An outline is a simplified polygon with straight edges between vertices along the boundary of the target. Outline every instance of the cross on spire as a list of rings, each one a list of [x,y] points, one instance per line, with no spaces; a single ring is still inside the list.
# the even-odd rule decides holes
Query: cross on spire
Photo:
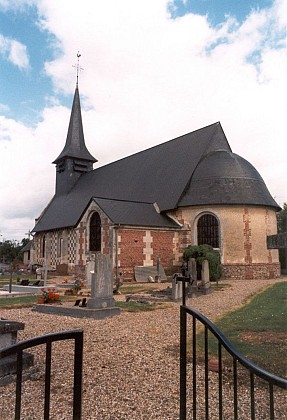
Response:
[[[81,55],[78,50],[77,57],[77,64],[72,66],[75,68],[76,68],[76,85],[78,88],[78,82],[79,72],[84,69],[81,67],[80,67],[79,63],[79,58],[80,60]]]

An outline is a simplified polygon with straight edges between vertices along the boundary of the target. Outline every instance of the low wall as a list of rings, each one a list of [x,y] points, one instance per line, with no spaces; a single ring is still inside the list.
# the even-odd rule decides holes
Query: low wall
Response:
[[[275,263],[273,264],[244,264],[240,265],[236,264],[228,265],[223,265],[222,268],[223,270],[222,279],[235,279],[242,280],[251,279],[249,280],[256,279],[268,279],[277,278],[281,276],[280,263]]]

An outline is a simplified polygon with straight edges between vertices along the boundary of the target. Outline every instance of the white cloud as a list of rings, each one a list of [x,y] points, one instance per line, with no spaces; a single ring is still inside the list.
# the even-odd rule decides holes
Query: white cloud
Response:
[[[3,112],[8,112],[10,109],[8,105],[0,103],[0,113]]]
[[[217,121],[221,122],[233,151],[248,160],[258,169],[270,191],[280,204],[287,200],[285,147],[286,137],[284,93],[287,87],[286,44],[281,32],[287,19],[281,16],[287,2],[275,1],[271,10],[254,12],[241,25],[233,19],[228,19],[219,27],[212,27],[205,17],[190,14],[172,21],[167,12],[168,0],[147,0],[143,1],[125,0],[94,1],[82,0],[80,8],[71,1],[39,0],[37,4],[42,27],[54,34],[62,51],[54,61],[46,63],[46,71],[53,80],[56,92],[71,93],[75,86],[75,68],[77,50],[82,54],[80,65],[85,69],[80,75],[80,88],[86,144],[91,153],[103,164],[181,135]],[[0,229],[4,229],[9,213],[18,219],[23,214],[24,231],[33,227],[33,220],[48,202],[54,191],[55,169],[51,163],[61,151],[66,140],[70,109],[62,108],[52,96],[48,106],[43,112],[42,121],[34,130],[11,120],[2,119],[1,123],[4,141],[0,141],[0,152],[6,161],[0,173],[10,173],[9,182],[1,188],[1,202],[10,203],[0,207]],[[27,226],[27,215],[32,222]],[[12,216],[9,223],[14,223]]]
[[[6,37],[0,34],[0,49],[2,56],[20,69],[29,69],[29,57],[27,51],[27,47],[19,41]]]

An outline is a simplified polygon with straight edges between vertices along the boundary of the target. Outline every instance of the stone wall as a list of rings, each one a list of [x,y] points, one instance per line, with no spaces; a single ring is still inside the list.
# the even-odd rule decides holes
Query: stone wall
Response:
[[[222,279],[234,279],[239,280],[248,279],[252,280],[253,279],[270,279],[280,277],[280,263],[275,263],[273,264],[253,264],[239,265],[241,264],[225,265],[223,267],[223,272]]]

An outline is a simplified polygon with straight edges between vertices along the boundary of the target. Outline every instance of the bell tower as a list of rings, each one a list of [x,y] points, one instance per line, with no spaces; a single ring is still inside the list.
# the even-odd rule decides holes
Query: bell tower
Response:
[[[93,163],[98,162],[89,152],[85,144],[82,121],[80,101],[78,85],[79,60],[80,54],[77,54],[78,59],[77,68],[77,80],[68,130],[65,146],[59,156],[55,159],[53,163],[56,164],[56,188],[55,195],[63,195],[69,193],[79,178],[82,174],[93,170]]]

